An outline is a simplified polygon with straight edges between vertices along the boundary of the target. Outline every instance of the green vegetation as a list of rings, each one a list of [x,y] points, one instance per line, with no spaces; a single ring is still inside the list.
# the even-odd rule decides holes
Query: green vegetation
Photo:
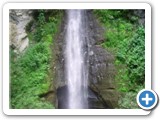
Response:
[[[119,102],[119,107],[122,108],[138,108],[136,101],[136,96],[139,90],[143,89],[144,88],[145,76],[145,32],[144,27],[143,25],[139,25],[137,21],[138,21],[139,17],[134,14],[132,10],[94,10],[94,12],[97,17],[100,21],[106,28],[105,39],[106,39],[104,43],[102,43],[102,46],[114,54],[116,59],[115,61],[115,65],[117,70],[117,74],[115,78],[118,85],[118,90],[122,95],[122,97]]]
[[[40,97],[43,93],[44,94],[48,92],[53,81],[49,76],[49,72],[51,69],[51,63],[54,58],[52,54],[51,47],[54,43],[53,38],[57,31],[57,26],[61,16],[63,12],[60,10],[35,10],[33,14],[34,18],[26,27],[26,29],[30,43],[29,47],[22,53],[18,55],[10,48],[10,96],[10,107],[14,109],[49,109],[54,108],[53,104]],[[133,10],[94,10],[95,15],[106,29],[105,37],[105,41],[101,45],[115,56],[115,60],[114,63],[116,67],[117,73],[115,79],[117,83],[117,87],[122,97],[119,100],[119,108],[138,108],[136,101],[136,96],[139,90],[144,89],[145,77],[145,31],[143,25],[139,25],[138,21],[139,17],[134,14]]]
[[[10,49],[10,61],[11,59],[10,68],[10,76],[11,74],[10,82],[11,90],[10,98],[11,96],[10,106],[11,108],[20,109],[47,109],[54,108],[53,102],[52,104],[48,102],[43,98],[38,97],[42,94],[46,93],[49,89],[52,81],[48,79],[48,75],[50,68],[50,63],[53,58],[51,52],[51,47],[49,46],[53,45],[53,38],[57,30],[58,21],[60,21],[60,17],[62,13],[60,10],[57,14],[43,10],[37,10],[39,11],[35,11],[37,18],[29,23],[26,27],[26,31],[28,32],[28,36],[30,40],[30,46],[26,49],[24,53],[17,55],[14,53],[12,49]],[[31,28],[34,23],[35,27],[31,32]]]

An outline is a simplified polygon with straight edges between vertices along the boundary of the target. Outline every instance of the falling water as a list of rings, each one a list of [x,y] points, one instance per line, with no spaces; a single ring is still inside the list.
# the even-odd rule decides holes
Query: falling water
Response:
[[[88,93],[87,88],[87,74],[85,58],[84,43],[85,45],[84,29],[83,20],[84,10],[68,10],[67,13],[68,20],[67,21],[66,41],[65,56],[66,62],[65,66],[67,83],[68,85],[68,109],[79,109],[88,108],[87,97]]]

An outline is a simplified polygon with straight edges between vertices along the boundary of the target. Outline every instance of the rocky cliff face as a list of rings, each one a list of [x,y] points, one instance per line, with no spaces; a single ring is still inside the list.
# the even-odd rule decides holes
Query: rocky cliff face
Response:
[[[27,34],[25,30],[26,25],[32,20],[32,15],[31,17],[32,11],[30,10],[10,10],[9,13],[9,18],[10,16],[9,23],[9,28],[10,26],[9,31],[10,32],[9,35],[10,45],[14,50],[14,52],[19,53],[25,50],[25,49],[29,44],[29,40],[27,36]]]
[[[88,43],[85,48],[88,55],[88,59],[89,59],[88,63],[89,73],[88,77],[89,83],[88,88],[89,94],[88,98],[89,104],[89,108],[103,109],[104,108],[113,108],[117,107],[118,101],[118,95],[116,91],[116,88],[114,79],[115,73],[115,69],[113,65],[114,60],[114,56],[110,54],[107,50],[103,48],[100,44],[104,41],[103,34],[105,30],[101,27],[96,19],[93,15],[91,10],[87,10],[85,13],[84,23],[85,25],[85,31],[86,31],[84,36],[87,35],[86,40]],[[64,53],[63,51],[65,47],[65,43],[64,38],[65,40],[66,24],[66,16],[64,16],[60,31],[60,32],[56,41],[56,49],[55,47],[56,55],[56,62],[57,60],[56,69],[56,79],[55,84],[56,82],[56,86],[55,88],[57,92],[56,107],[59,108],[65,108],[66,104],[67,104],[66,99],[67,101],[67,80],[66,82],[65,78],[64,63],[65,65],[64,58]]]
[[[118,99],[118,94],[115,89],[116,89],[116,85],[114,80],[115,74],[115,69],[113,64],[114,60],[114,56],[105,49],[100,45],[104,40],[104,35],[105,29],[100,26],[100,25],[96,18],[93,16],[92,11],[87,11],[87,15],[88,17],[86,21],[86,22],[89,26],[88,27],[88,32],[90,45],[89,52],[89,86],[97,95],[98,101],[95,101],[95,104],[93,104],[90,106],[97,108],[104,108],[108,107],[109,108],[113,108],[117,107]],[[103,104],[100,106],[96,106],[94,105],[98,103],[98,104],[101,103]]]

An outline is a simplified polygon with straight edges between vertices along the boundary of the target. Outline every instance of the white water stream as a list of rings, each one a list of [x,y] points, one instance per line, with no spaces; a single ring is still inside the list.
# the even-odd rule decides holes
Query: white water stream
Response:
[[[65,65],[66,71],[66,76],[68,88],[68,109],[79,109],[88,108],[88,104],[87,100],[88,90],[87,91],[88,84],[88,80],[87,78],[85,60],[84,53],[83,49],[84,41],[85,40],[83,36],[84,31],[83,24],[83,10],[68,10],[67,16],[68,18],[67,23],[66,40],[65,57],[66,61]]]

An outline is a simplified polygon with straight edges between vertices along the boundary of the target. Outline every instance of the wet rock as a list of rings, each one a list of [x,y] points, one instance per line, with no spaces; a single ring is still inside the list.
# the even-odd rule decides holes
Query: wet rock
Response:
[[[68,107],[67,100],[68,102],[68,95],[67,88],[68,90],[67,86],[62,86],[64,87],[60,87],[57,89],[57,93],[56,97],[57,95],[56,108],[61,109],[67,109]]]
[[[55,57],[56,61],[55,72],[56,70],[55,79],[55,89],[56,91],[60,88],[66,85],[67,82],[66,81],[64,75],[65,77],[64,63],[65,65],[64,56],[65,52],[63,50],[65,47],[65,40],[64,42],[66,27],[66,16],[64,15],[62,19],[62,21],[59,27],[59,32],[57,33],[57,37],[55,39],[54,53],[56,54]]]

